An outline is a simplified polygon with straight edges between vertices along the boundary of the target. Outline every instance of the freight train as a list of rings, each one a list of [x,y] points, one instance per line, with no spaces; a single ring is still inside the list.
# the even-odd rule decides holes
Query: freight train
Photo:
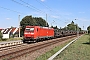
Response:
[[[67,31],[56,29],[55,29],[48,27],[34,26],[26,26],[24,33],[23,42],[23,43],[28,42],[35,42],[47,39],[50,39],[60,37],[72,35],[75,35],[76,33],[76,31]]]

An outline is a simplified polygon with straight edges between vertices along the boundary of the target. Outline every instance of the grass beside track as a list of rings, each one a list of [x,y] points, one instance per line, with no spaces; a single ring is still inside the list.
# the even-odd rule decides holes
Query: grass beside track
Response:
[[[84,35],[75,42],[68,47],[62,52],[59,54],[61,55],[59,55],[55,58],[53,59],[56,60],[90,60],[90,36],[88,35]],[[52,50],[48,52],[46,52],[46,53],[42,55],[35,59],[38,60],[46,60],[59,50],[63,47],[68,43],[71,41],[67,42],[66,43],[56,47]]]
[[[55,47],[53,50],[49,51],[42,55],[36,58],[36,60],[46,60],[58,51],[63,47],[71,41],[69,41],[65,43],[60,45],[60,46]],[[73,38],[74,39],[69,39],[71,40],[75,39]]]
[[[53,60],[90,60],[90,41],[89,43],[90,39],[90,36],[89,35],[85,35],[79,39],[74,43],[72,44],[65,50],[59,55]]]

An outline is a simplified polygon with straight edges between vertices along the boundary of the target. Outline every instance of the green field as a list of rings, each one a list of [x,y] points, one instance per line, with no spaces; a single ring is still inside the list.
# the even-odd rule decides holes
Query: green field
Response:
[[[90,45],[89,41],[90,37],[89,35],[85,35],[79,39],[74,43],[71,45],[64,51],[53,60],[90,60]]]
[[[77,41],[72,44],[62,52],[61,53],[61,54],[57,56],[54,60],[90,60],[90,45],[89,41],[90,37],[89,35],[85,35],[83,36],[77,40]],[[70,42],[70,41],[66,43],[54,48],[54,49],[50,51],[45,54],[42,55],[35,59],[38,60],[46,60],[55,53],[68,43]]]

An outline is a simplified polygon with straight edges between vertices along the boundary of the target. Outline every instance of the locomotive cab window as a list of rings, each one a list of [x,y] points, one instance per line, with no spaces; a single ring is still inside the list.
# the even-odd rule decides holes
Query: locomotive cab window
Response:
[[[34,31],[34,28],[30,28],[30,31]]]
[[[37,31],[38,33],[38,29],[37,27]]]
[[[26,28],[25,31],[30,31],[30,28]]]
[[[34,32],[34,28],[26,28],[25,30],[27,31]]]

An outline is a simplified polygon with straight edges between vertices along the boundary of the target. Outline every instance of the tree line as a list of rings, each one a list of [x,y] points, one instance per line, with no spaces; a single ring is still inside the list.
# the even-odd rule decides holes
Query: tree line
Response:
[[[78,31],[79,31],[83,30],[77,25],[79,24],[75,24],[72,20],[72,22],[62,29],[67,30]]]
[[[89,35],[90,33],[90,26],[87,27],[88,33]]]
[[[26,26],[41,26],[46,27],[46,24],[48,28],[49,26],[48,22],[46,22],[43,18],[39,17],[26,16],[21,20],[20,24],[21,28],[21,35],[23,35],[24,31]],[[78,29],[80,32],[81,30],[81,28],[76,24],[74,24],[73,20],[71,23],[66,26],[67,27],[61,28],[62,27],[58,28],[57,26],[51,26],[52,28],[57,29],[67,30],[71,30],[76,31]]]

